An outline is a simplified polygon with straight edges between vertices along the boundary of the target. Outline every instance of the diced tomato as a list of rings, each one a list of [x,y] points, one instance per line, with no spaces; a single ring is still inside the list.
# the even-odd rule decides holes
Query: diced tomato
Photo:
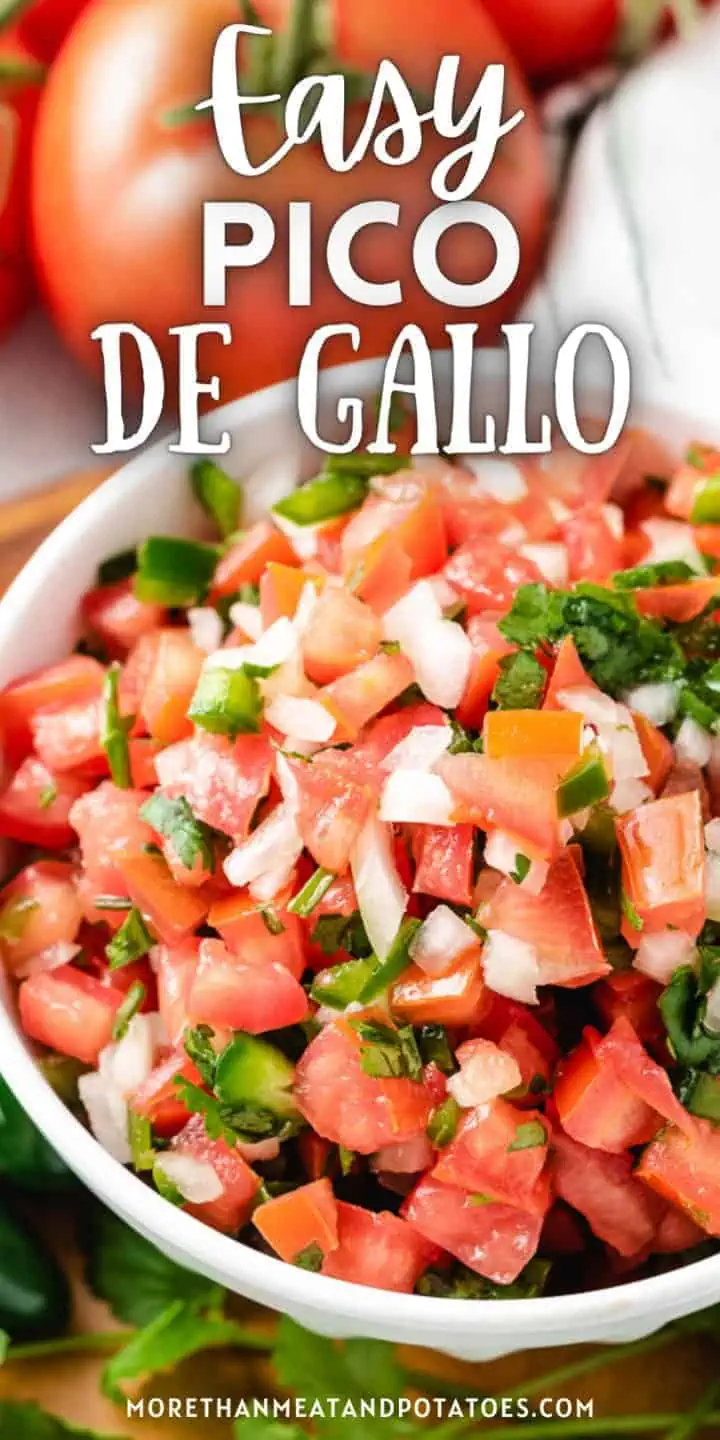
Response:
[[[459,723],[469,729],[480,729],[487,711],[489,700],[500,673],[500,661],[506,656],[514,652],[515,647],[507,642],[499,631],[495,621],[485,619],[480,615],[472,615],[468,621],[467,633],[474,650],[469,678],[463,695],[455,713]]]
[[[130,765],[133,787],[137,789],[155,789],[158,784],[158,779],[155,761],[162,747],[158,742],[147,737],[130,739],[129,744]]]
[[[411,586],[412,562],[394,533],[390,532],[380,536],[370,544],[347,577],[347,583],[358,597],[370,606],[376,614],[383,615]]]
[[[338,1207],[329,1179],[322,1178],[262,1204],[253,1212],[253,1223],[270,1247],[286,1262],[295,1263],[308,1249],[317,1247],[325,1258],[338,1248]]]
[[[666,619],[676,623],[688,622],[698,617],[707,606],[720,592],[720,575],[677,584],[651,587],[634,591],[633,596],[637,608],[641,614],[656,619]]]
[[[270,784],[273,760],[273,753],[267,736],[242,735],[233,742],[224,737],[197,733],[192,740],[182,742],[163,753],[162,775],[164,792],[172,798],[185,797],[197,819],[237,840],[245,838],[260,800],[267,794]]]
[[[480,1022],[489,1004],[489,998],[484,983],[479,951],[463,956],[446,975],[430,976],[412,964],[393,987],[391,993],[391,1008],[394,1014],[406,1024],[440,1024],[454,1026],[474,1025]]]
[[[627,1153],[615,1155],[587,1147],[559,1132],[554,1135],[552,1165],[553,1179],[556,1192],[565,1202],[585,1216],[594,1234],[625,1256],[632,1256],[651,1244],[655,1231],[656,1211],[646,1189],[633,1174],[631,1156]]]
[[[58,774],[49,770],[40,759],[29,755],[22,763],[0,797],[0,835],[18,842],[48,850],[61,850],[71,845],[76,838],[68,817],[75,802],[86,791],[89,782],[75,776]]]
[[[602,1041],[600,1047],[603,1058],[607,1058],[624,1084],[664,1119],[687,1131],[692,1129],[694,1122],[674,1094],[667,1072],[650,1057],[639,1040],[628,1018],[622,1014],[615,1021],[610,1031]]]
[[[541,983],[575,987],[603,977],[610,969],[602,949],[586,892],[572,855],[566,849],[552,863],[544,887],[538,896],[531,894],[508,878],[497,888],[484,913],[483,922],[487,929],[503,931],[532,946],[540,962]]]
[[[140,711],[150,735],[164,745],[170,745],[190,735],[193,728],[187,714],[204,662],[204,654],[195,644],[189,632],[181,629],[167,629],[157,632],[158,639],[153,662],[141,698]]]
[[[116,862],[130,898],[147,919],[153,932],[166,944],[171,946],[181,944],[207,917],[211,898],[197,891],[176,884],[163,858],[152,854],[125,851],[117,855]]]
[[[644,1152],[637,1170],[638,1179],[685,1213],[709,1234],[720,1235],[720,1132],[708,1121],[696,1120],[690,1132],[674,1126],[666,1127]]]
[[[344,574],[350,577],[370,545],[389,534],[398,542],[411,563],[410,578],[415,579],[433,574],[440,570],[447,556],[447,542],[442,507],[433,487],[414,472],[408,470],[389,477],[375,477],[372,492],[345,528],[342,539]]]
[[[11,970],[15,971],[33,956],[60,942],[74,942],[82,920],[82,910],[75,885],[73,867],[68,863],[52,860],[41,860],[23,869],[0,893],[0,919],[3,937],[0,946],[4,959]]]
[[[683,520],[690,520],[694,507],[697,494],[706,482],[707,476],[720,469],[720,456],[716,450],[709,452],[709,465],[703,465],[687,462],[683,463],[675,470],[664,496],[664,507],[668,514]],[[697,455],[693,458],[701,459],[702,446],[694,446]]]
[[[471,615],[490,610],[507,610],[511,606],[516,590],[523,585],[542,581],[542,575],[533,561],[526,558],[510,547],[496,540],[489,541],[485,536],[474,536],[465,541],[451,556],[444,568],[444,576],[457,592]]]
[[[425,701],[405,706],[372,722],[353,748],[353,755],[367,763],[371,769],[380,766],[394,748],[406,738],[414,728],[445,725],[448,721],[445,712]]]
[[[338,726],[337,740],[344,738],[353,740],[365,725],[401,695],[413,681],[414,673],[411,664],[401,652],[387,653],[382,652],[354,671],[322,689],[317,696],[335,718]]]
[[[476,1197],[464,1190],[441,1182],[430,1175],[422,1178],[406,1201],[402,1212],[407,1221],[428,1240],[440,1246],[473,1270],[496,1284],[505,1285],[512,1283],[536,1253],[543,1224],[543,1214],[526,1212],[506,1205],[477,1203]]]
[[[297,980],[301,979],[305,966],[303,923],[285,908],[275,906],[275,915],[282,929],[277,934],[269,923],[262,907],[257,905],[247,894],[236,892],[215,902],[208,915],[208,924],[218,931],[229,950],[249,963],[276,963],[285,967]]]
[[[661,986],[635,969],[625,971],[615,971],[596,986],[593,992],[593,1001],[599,1013],[609,1028],[618,1016],[625,1015],[643,1044],[656,1045],[665,1032],[658,1008],[658,1000],[661,993]]]
[[[259,1177],[252,1171],[237,1149],[231,1147],[223,1140],[211,1140],[207,1135],[203,1116],[195,1115],[172,1142],[173,1151],[212,1165],[223,1188],[223,1194],[218,1199],[200,1204],[186,1204],[183,1208],[219,1231],[232,1234],[242,1229],[251,1217],[260,1183]]]
[[[371,1154],[386,1144],[400,1142],[425,1131],[431,1108],[431,1100],[423,1084],[407,1079],[376,1079],[362,1069],[360,1040],[354,1031],[341,1021],[327,1026],[310,1044],[297,1065],[295,1097],[300,1110],[316,1132],[325,1138],[361,1154]]]
[[[520,1071],[525,1095],[513,1095],[514,1104],[523,1106],[534,1103],[539,1082],[547,1088],[559,1056],[558,1046],[546,1028],[527,1007],[493,994],[491,1008],[481,1024],[482,1033],[515,1059]]]
[[[87,880],[96,887],[96,893],[127,896],[127,886],[118,865],[118,857],[129,850],[138,851],[155,841],[154,831],[140,818],[139,810],[147,801],[147,794],[141,791],[120,789],[108,781],[81,797],[72,808],[69,819],[80,840],[83,865]]]
[[[233,955],[221,941],[203,940],[200,947],[200,960],[191,988],[188,1005],[192,1022],[243,1030],[256,1034],[300,1023],[307,1017],[309,1007],[305,991],[291,972],[276,961],[255,962]]]
[[[355,1205],[339,1202],[337,1207],[338,1217],[338,1246],[327,1255],[322,1268],[323,1275],[361,1285],[408,1294],[413,1292],[420,1277],[439,1258],[441,1251],[436,1243],[429,1242],[404,1220],[388,1212],[375,1213]]]
[[[700,554],[712,556],[715,560],[720,560],[720,524],[706,524],[694,527],[693,532],[694,543]]]
[[[512,508],[488,495],[478,483],[477,477],[469,471],[454,465],[446,464],[433,471],[432,478],[441,501],[450,546],[454,548],[464,543],[468,538],[478,535],[484,537],[487,543],[492,543],[489,537],[496,537],[506,530],[513,517]]]
[[[92,1066],[97,1064],[99,1054],[111,1041],[115,1015],[124,998],[123,991],[107,985],[67,964],[51,972],[40,973],[21,983],[18,995],[20,1021],[27,1036],[48,1048]]]
[[[485,1195],[498,1202],[533,1212],[538,1202],[538,1184],[548,1158],[548,1128],[538,1111],[520,1111],[507,1101],[499,1098],[468,1113],[463,1117],[454,1139],[443,1149],[432,1175],[444,1183]],[[525,1143],[532,1131],[531,1143]]]
[[[662,731],[643,715],[633,711],[633,720],[648,769],[647,782],[656,794],[662,789],[673,765],[674,755],[672,744]]]
[[[121,713],[127,717],[136,717],[131,734],[138,735],[148,733],[141,712],[141,702],[154,666],[162,632],[158,630],[142,636],[134,645],[122,669],[119,682],[119,705]]]
[[[281,617],[292,618],[295,614],[304,586],[316,578],[297,566],[271,562],[264,571],[259,581],[260,597],[260,610],[264,629],[268,627]]]
[[[583,667],[572,637],[568,636],[562,640],[557,653],[544,701],[544,710],[559,709],[557,697],[560,692],[577,687],[598,689]]]
[[[137,1114],[150,1120],[153,1129],[160,1138],[167,1139],[177,1135],[191,1119],[191,1114],[181,1099],[178,1087],[175,1083],[176,1076],[202,1087],[202,1079],[195,1066],[183,1049],[175,1051],[159,1064],[131,1099],[131,1109]]]
[[[340,873],[346,868],[358,837],[376,804],[376,789],[366,782],[366,766],[358,766],[352,752],[327,751],[310,763],[290,762],[297,782],[299,798],[298,825],[304,844],[318,864],[334,873]],[[359,774],[360,784],[354,777]]]
[[[171,1044],[178,1046],[189,1023],[188,1008],[189,996],[199,957],[199,941],[193,937],[179,946],[172,947],[160,945],[155,947],[152,953],[153,966],[157,981],[159,1011]]]
[[[317,685],[327,685],[356,669],[367,661],[371,660],[378,651],[382,637],[381,623],[371,608],[344,588],[332,587],[325,590],[313,610],[302,638],[302,650],[305,673]]]
[[[694,790],[644,804],[631,813],[616,820],[616,831],[622,855],[622,872],[624,889],[642,927],[640,933],[624,918],[623,932],[630,943],[638,946],[643,932],[654,934],[672,925],[692,935],[697,934],[705,920],[705,861],[702,806],[698,792]]]
[[[303,1130],[298,1138],[298,1150],[303,1168],[310,1180],[318,1180],[328,1174],[330,1167],[333,1148],[329,1142],[316,1134],[313,1130],[308,1128]]]
[[[272,562],[287,566],[297,565],[297,557],[285,535],[268,519],[262,519],[252,526],[237,544],[233,545],[221,558],[215,572],[211,594],[211,603],[222,597],[235,595],[243,585],[259,583],[267,565]]]
[[[570,579],[574,582],[579,580],[601,582],[623,566],[622,540],[615,535],[601,509],[587,506],[575,512],[561,527],[561,534],[568,551]]]
[[[89,633],[101,641],[111,659],[123,659],[141,637],[154,631],[166,624],[168,612],[161,606],[142,602],[135,596],[132,578],[110,585],[97,587],[89,592],[82,601],[81,614]]]
[[[66,660],[13,682],[0,693],[0,733],[6,760],[11,764],[18,764],[32,749],[31,720],[38,710],[50,707],[64,707],[97,697],[101,694],[105,672],[103,667],[91,657],[71,656]]]
[[[554,1256],[583,1255],[587,1247],[587,1239],[583,1223],[578,1214],[565,1205],[563,1201],[557,1201],[545,1217],[541,1240],[541,1249],[544,1254]]]
[[[707,823],[711,817],[710,798],[703,768],[697,762],[690,760],[675,760],[660,793],[660,799],[696,792],[699,797],[703,822]],[[712,763],[712,758],[707,772],[710,774]]]
[[[415,892],[430,895],[437,899],[464,906],[471,906],[474,859],[474,831],[472,825],[462,824],[449,827],[417,826],[413,847],[416,857],[416,868],[413,888]]]
[[[39,758],[47,767],[60,773],[81,769],[86,773],[102,776],[109,773],[108,763],[101,742],[103,706],[101,699],[94,698],[59,709],[51,708],[38,711],[32,718],[31,725],[34,747]]]
[[[674,1254],[693,1248],[705,1241],[706,1233],[689,1215],[673,1207],[669,1207],[658,1225],[653,1244],[653,1253]]]
[[[582,748],[583,718],[580,714],[565,710],[508,710],[494,710],[486,715],[484,726],[484,753],[491,758],[556,755],[567,757],[568,764],[580,756]]]
[[[444,755],[436,768],[450,789],[457,806],[455,820],[474,824],[485,830],[498,828],[513,836],[518,841],[518,850],[531,858],[548,859],[556,856],[561,846],[556,794],[559,779],[567,767],[566,757],[493,759],[481,754]]]
[[[567,1134],[583,1145],[620,1155],[630,1147],[646,1143],[656,1134],[662,1122],[657,1112],[624,1083],[599,1035],[588,1027],[581,1044],[562,1065],[554,1089],[554,1099],[561,1125]]]

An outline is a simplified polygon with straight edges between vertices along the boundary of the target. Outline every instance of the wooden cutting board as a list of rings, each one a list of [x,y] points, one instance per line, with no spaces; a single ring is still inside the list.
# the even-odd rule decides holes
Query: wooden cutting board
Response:
[[[101,1361],[89,1355],[5,1366],[0,1372],[0,1398],[35,1401],[76,1424],[142,1440],[180,1440],[180,1436],[202,1434],[203,1440],[230,1440],[227,1422],[130,1422],[98,1391]],[[560,1393],[594,1399],[597,1418],[618,1413],[685,1410],[717,1374],[717,1350],[703,1340],[685,1342],[649,1361],[628,1359],[620,1365],[608,1366],[585,1381],[564,1387]],[[6,587],[48,532],[108,474],[99,470],[69,477],[66,481],[30,498],[0,506],[0,591]],[[234,1353],[213,1353],[185,1365],[177,1373],[153,1382],[152,1394],[237,1397],[270,1393],[273,1384],[266,1362]],[[421,1357],[424,1368],[469,1384],[480,1394],[497,1394],[577,1357],[577,1350],[533,1352],[486,1365],[463,1366],[434,1355]],[[91,1297],[82,1282],[82,1265],[74,1240],[74,1217],[66,1206],[52,1212],[52,1239],[73,1277],[75,1300],[74,1328],[80,1332],[113,1328],[106,1308]],[[257,1307],[240,1306],[244,1319],[266,1319]]]

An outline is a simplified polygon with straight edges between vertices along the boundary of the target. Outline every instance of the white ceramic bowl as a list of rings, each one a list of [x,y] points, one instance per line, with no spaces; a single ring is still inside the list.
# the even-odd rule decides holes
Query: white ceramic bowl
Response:
[[[503,1302],[443,1300],[383,1292],[308,1274],[227,1238],[173,1207],[110,1157],[58,1099],[32,1059],[9,1003],[0,1007],[0,1069],[39,1128],[71,1168],[104,1203],[176,1261],[249,1298],[286,1313],[311,1329],[336,1337],[367,1336],[427,1346],[467,1360],[486,1360],[518,1350],[593,1341],[626,1341],[650,1334],[671,1320],[720,1300],[720,1254],[655,1278],[629,1282],[611,1289],[561,1297]],[[77,605],[102,559],[154,532],[197,533],[197,512],[189,497],[186,460],[169,455],[164,444],[151,449],[122,470],[73,513],[40,548],[0,604],[0,685],[38,666],[64,656],[75,642]],[[287,384],[244,399],[217,413],[213,426],[231,431],[234,446],[227,466],[234,474],[254,476],[248,508],[260,512],[314,459],[297,437],[294,385]],[[380,368],[373,363],[352,366],[327,373],[324,396],[327,408],[341,395],[376,394]],[[646,407],[635,416],[679,447],[692,438],[720,439],[690,420],[655,414]],[[496,356],[485,355],[480,362],[482,407],[502,409],[502,365]],[[447,373],[442,359],[438,367],[438,385],[447,392]],[[580,396],[589,412],[600,392]]]

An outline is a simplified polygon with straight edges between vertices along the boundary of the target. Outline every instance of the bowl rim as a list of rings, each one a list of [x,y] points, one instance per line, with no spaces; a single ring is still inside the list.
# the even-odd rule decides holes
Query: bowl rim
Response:
[[[380,1329],[412,1329],[414,1341],[436,1347],[446,1331],[449,1344],[454,1336],[491,1330],[495,1341],[516,1343],[520,1333],[547,1330],[552,1344],[555,1326],[578,1327],[577,1341],[594,1337],[602,1326],[656,1314],[662,1324],[668,1316],[691,1312],[715,1301],[720,1294],[720,1254],[691,1262],[659,1275],[598,1290],[502,1301],[448,1299],[385,1291],[300,1270],[219,1232],[168,1203],[136,1174],[116,1161],[56,1094],[35,1061],[7,1006],[0,1002],[0,1071],[38,1128],[87,1188],[141,1233],[171,1247],[179,1263],[216,1275],[220,1270],[240,1292],[260,1295],[262,1303],[278,1309],[327,1314],[372,1336]],[[53,530],[28,561],[0,601],[0,651],[14,632],[24,606],[41,588],[47,564],[58,561],[80,530],[94,531],[122,493],[147,481],[161,460],[167,469],[168,458],[184,469],[191,457],[167,455],[168,435],[118,469]],[[250,418],[256,422],[287,409],[296,395],[296,381],[290,380],[232,401],[208,416],[206,434],[228,428],[235,435]],[[348,384],[370,393],[382,374],[382,361],[371,359],[323,371],[322,387],[327,396],[338,397]],[[693,417],[678,415],[684,426]],[[673,417],[664,405],[660,413]]]

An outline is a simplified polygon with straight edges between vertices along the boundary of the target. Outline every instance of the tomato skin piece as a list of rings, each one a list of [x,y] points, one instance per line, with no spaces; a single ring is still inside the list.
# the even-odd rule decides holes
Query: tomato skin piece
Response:
[[[329,684],[356,669],[360,665],[372,659],[378,651],[382,637],[382,627],[380,621],[369,606],[345,589],[333,587],[325,590],[312,612],[302,638],[301,645],[305,672],[311,681],[320,686]]]
[[[452,1026],[476,1025],[480,1022],[490,1003],[483,977],[479,951],[466,954],[446,975],[433,977],[414,965],[409,966],[390,992],[390,1004],[393,1014],[404,1023],[417,1024],[434,1023]]]
[[[189,1024],[188,1001],[199,958],[199,942],[193,937],[179,946],[171,947],[158,944],[152,951],[152,964],[157,981],[158,1007],[170,1041],[173,1046],[179,1045]]]
[[[649,1188],[691,1217],[707,1234],[720,1235],[720,1135],[710,1122],[698,1119],[687,1134],[675,1126],[667,1127],[643,1153],[636,1174]]]
[[[346,579],[353,575],[368,552],[382,540],[384,544],[396,542],[410,561],[409,580],[414,580],[437,573],[447,559],[447,540],[442,507],[433,487],[415,472],[405,471],[389,477],[376,477],[372,492],[346,527],[342,539],[343,562]]]
[[[0,835],[18,842],[48,850],[62,850],[74,843],[75,835],[69,820],[70,813],[75,803],[87,790],[89,784],[77,777],[52,773],[38,757],[28,756],[15,773],[0,798]],[[48,796],[54,796],[49,803],[45,803]]]
[[[66,706],[100,696],[104,681],[105,669],[92,657],[72,656],[65,660],[13,682],[0,693],[0,732],[6,759],[11,764],[20,763],[32,748],[32,718],[38,710]]]
[[[26,1035],[44,1046],[92,1066],[96,1065],[101,1051],[110,1043],[115,1015],[124,998],[123,991],[103,984],[91,976],[68,965],[32,977],[21,984],[18,994],[20,1022]]]
[[[298,559],[288,539],[269,519],[261,519],[252,526],[238,543],[230,548],[221,558],[214,575],[210,599],[212,604],[222,597],[234,595],[244,584],[260,584],[266,568],[271,562],[285,566],[297,566]]]
[[[472,905],[472,887],[474,856],[474,831],[472,825],[462,824],[450,827],[432,826],[417,826],[412,846],[416,855],[416,867],[413,888],[414,892],[430,895],[437,899],[464,906]]]
[[[624,1083],[603,1046],[602,1038],[589,1028],[585,1030],[583,1042],[561,1066],[553,1091],[554,1102],[563,1130],[575,1140],[591,1148],[621,1155],[632,1146],[644,1144],[654,1137],[662,1122],[661,1117]]]
[[[542,575],[533,561],[525,558],[510,547],[497,540],[488,541],[487,536],[474,536],[465,541],[451,556],[444,568],[444,576],[458,593],[472,616],[484,611],[509,609],[518,588],[523,585],[542,582]]]
[[[280,1195],[257,1207],[253,1214],[253,1223],[270,1247],[286,1262],[293,1263],[311,1246],[317,1246],[325,1257],[338,1248],[338,1207],[330,1181],[326,1178],[321,1178],[284,1195]]]
[[[690,790],[646,803],[628,815],[616,818],[616,831],[622,856],[623,886],[644,928],[639,932],[625,924],[623,930],[630,943],[637,946],[643,933],[656,934],[671,924],[693,936],[701,929],[705,918],[705,860],[702,805],[698,790]]]
[[[74,882],[74,870],[69,863],[52,860],[40,860],[24,868],[0,893],[0,910],[21,902],[36,907],[22,916],[17,938],[7,937],[0,941],[0,953],[11,972],[40,952],[59,942],[75,942],[82,919],[82,910]]]
[[[150,735],[164,746],[169,746],[192,734],[193,726],[187,714],[205,659],[203,652],[195,645],[188,631],[167,629],[157,632],[157,644],[151,669],[141,698],[140,713]]]
[[[338,1230],[338,1245],[326,1256],[321,1274],[364,1286],[408,1294],[412,1293],[421,1275],[438,1260],[442,1252],[439,1246],[428,1241],[404,1220],[388,1212],[375,1213],[342,1201],[337,1204]]]
[[[556,795],[558,782],[567,767],[566,757],[491,759],[483,754],[444,755],[436,768],[450,789],[456,802],[455,821],[473,823],[485,830],[498,828],[518,839],[518,850],[531,858],[550,859],[557,855],[561,847]]]
[[[540,983],[573,987],[586,984],[609,973],[611,968],[604,956],[586,892],[570,848],[553,860],[543,890],[533,896],[510,880],[504,880],[496,890],[483,914],[483,923],[487,929],[502,931],[533,946],[540,961]]]
[[[338,729],[334,738],[336,742],[342,739],[354,740],[365,725],[401,695],[414,680],[413,667],[402,653],[382,653],[360,666],[354,671],[320,690],[316,698],[325,705],[336,720]]]
[[[431,1100],[423,1084],[405,1079],[377,1079],[366,1074],[361,1066],[360,1043],[355,1031],[339,1020],[327,1026],[311,1042],[298,1063],[295,1084],[295,1098],[299,1108],[314,1130],[322,1137],[361,1154],[370,1154],[390,1143],[399,1143],[424,1132],[431,1112]]]
[[[163,752],[163,792],[171,798],[185,798],[198,819],[238,841],[246,837],[259,802],[269,791],[273,761],[273,753],[267,736],[241,735],[233,742],[222,736],[196,734],[192,739],[178,743]]]
[[[468,1191],[440,1182],[430,1174],[420,1180],[403,1206],[401,1214],[421,1234],[450,1253],[473,1270],[496,1284],[505,1285],[514,1281],[537,1251],[543,1223],[543,1214],[528,1213],[510,1206],[498,1204],[477,1205]]]
[[[337,874],[345,870],[360,833],[375,807],[377,791],[371,784],[362,783],[363,766],[360,771],[361,784],[353,777],[359,773],[352,752],[330,752],[309,763],[290,762],[297,783],[299,795],[298,825],[304,844],[319,866]]]
[[[406,593],[411,584],[412,562],[395,534],[391,532],[381,535],[366,548],[354,568],[346,574],[346,583],[360,599],[369,605],[376,614],[382,615]]]
[[[295,614],[303,589],[307,583],[320,584],[319,578],[295,565],[290,565],[270,560],[259,579],[260,601],[260,610],[264,629],[268,627],[281,617],[292,618]]]
[[[202,1088],[202,1079],[195,1066],[182,1048],[167,1057],[155,1068],[132,1098],[130,1107],[134,1113],[150,1120],[153,1129],[162,1139],[169,1139],[178,1134],[191,1119],[191,1114],[180,1098],[180,1094],[174,1080],[178,1076]]]
[[[303,927],[299,918],[282,907],[275,907],[278,919],[283,928],[280,934],[271,933],[263,917],[262,909],[248,895],[235,893],[214,903],[208,915],[208,924],[219,931],[223,941],[229,950],[249,963],[278,963],[289,971],[297,981],[301,979],[305,966]]]
[[[133,646],[143,635],[151,633],[167,624],[167,611],[161,606],[142,602],[135,596],[132,579],[126,579],[111,585],[98,587],[86,593],[81,605],[81,615],[89,632],[103,643],[111,659],[124,659]]]
[[[253,1035],[299,1023],[308,1017],[309,1006],[305,991],[288,969],[276,961],[250,962],[233,955],[221,941],[203,940],[200,946],[199,964],[191,986],[188,1003],[190,1018],[194,1024],[203,1023],[214,1027],[246,1030]]]
[[[434,1178],[450,1185],[476,1193],[486,1194],[498,1203],[510,1205],[533,1212],[539,1203],[543,1211],[547,1208],[537,1187],[548,1157],[548,1128],[538,1111],[520,1111],[508,1101],[499,1098],[464,1115],[454,1139],[444,1148],[432,1173]],[[544,1131],[545,1142],[525,1148],[511,1149],[516,1139],[519,1127],[536,1123]]]
[[[648,769],[647,782],[656,794],[662,790],[674,763],[674,754],[672,744],[660,729],[639,712],[632,712],[634,724]]]
[[[557,652],[545,696],[543,708],[548,711],[560,708],[557,699],[558,693],[564,690],[579,687],[594,690],[598,688],[584,669],[572,637],[567,635],[562,641]]]
[[[224,1140],[213,1141],[207,1136],[203,1115],[194,1115],[185,1127],[172,1141],[173,1152],[212,1164],[225,1191],[218,1199],[200,1204],[184,1204],[183,1209],[223,1233],[234,1234],[245,1226],[252,1214],[260,1181],[238,1151],[229,1147]]]
[[[654,1235],[657,1211],[646,1189],[633,1174],[631,1156],[627,1153],[614,1155],[579,1144],[564,1133],[556,1132],[553,1138],[552,1173],[555,1190],[565,1202],[585,1216],[594,1234],[625,1256],[635,1255],[651,1243]]]
[[[181,944],[205,920],[210,906],[210,897],[196,890],[180,886],[176,883],[162,858],[153,854],[125,852],[117,855],[117,865],[131,900],[147,919],[153,932],[167,945]]]

